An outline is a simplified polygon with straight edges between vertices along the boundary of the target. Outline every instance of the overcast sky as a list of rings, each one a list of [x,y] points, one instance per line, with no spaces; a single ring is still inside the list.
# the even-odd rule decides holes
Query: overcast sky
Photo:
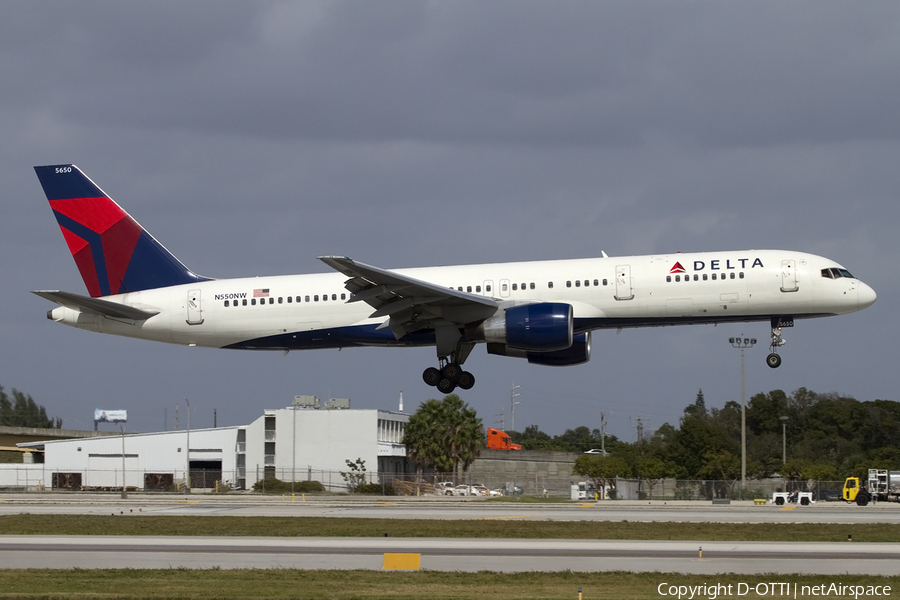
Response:
[[[761,340],[747,355],[747,395],[776,389],[836,392],[862,400],[897,399],[900,142],[900,6],[895,2],[502,2],[0,2],[0,174],[3,213],[0,222],[0,384],[27,392],[70,428],[91,428],[94,407],[129,410],[129,428],[144,432],[172,428],[177,403],[184,428],[186,396],[193,407],[191,426],[232,425],[249,423],[266,409],[287,406],[295,394],[351,398],[354,408],[395,409],[402,389],[407,411],[439,393],[421,382],[421,371],[435,362],[434,349],[360,349],[261,353],[189,348],[95,334],[51,323],[44,315],[54,305],[29,293],[36,289],[86,291],[31,167],[74,162],[195,272],[215,278],[328,271],[315,257],[334,253],[386,268],[448,264],[760,248],[796,249],[830,257],[876,289],[880,300],[864,313],[807,321],[785,331],[784,364],[776,371],[765,366],[768,323],[596,332],[590,364],[564,368],[540,367],[476,350],[466,364],[478,385],[462,395],[489,425],[509,420],[511,385],[517,385],[516,430],[535,423],[552,435],[583,424],[596,428],[604,411],[612,433],[633,442],[638,418],[647,432],[677,419],[701,387],[711,407],[740,398],[740,355],[726,340],[740,334]]]

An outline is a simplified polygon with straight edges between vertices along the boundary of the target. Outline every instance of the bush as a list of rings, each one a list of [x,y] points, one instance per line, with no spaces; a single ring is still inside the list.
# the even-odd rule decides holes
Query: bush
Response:
[[[398,494],[391,485],[384,485],[376,483],[364,483],[359,485],[355,488],[354,492],[360,494],[394,496]]]
[[[257,492],[274,493],[291,493],[292,489],[292,482],[288,481],[283,481],[276,478],[267,478],[253,484],[253,490]],[[293,483],[293,493],[306,493],[325,492],[324,486],[318,481],[299,481]]]

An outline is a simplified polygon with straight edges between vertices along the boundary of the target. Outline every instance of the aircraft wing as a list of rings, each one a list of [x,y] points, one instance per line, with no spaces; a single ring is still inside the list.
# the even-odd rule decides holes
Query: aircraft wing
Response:
[[[498,303],[490,298],[445,287],[395,272],[357,262],[347,257],[322,256],[320,260],[349,278],[345,283],[345,288],[352,293],[348,302],[365,302],[375,309],[369,318],[388,317],[381,327],[390,326],[397,340],[414,330],[453,326],[457,328],[486,319],[498,310]]]
[[[137,320],[145,320],[158,314],[158,311],[150,311],[111,301],[83,296],[77,294],[55,290],[40,290],[31,292],[67,308],[79,311],[93,313],[113,318]]]

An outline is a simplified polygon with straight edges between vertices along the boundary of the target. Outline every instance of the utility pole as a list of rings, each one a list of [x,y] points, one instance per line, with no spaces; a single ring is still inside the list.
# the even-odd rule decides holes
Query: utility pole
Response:
[[[515,385],[514,380],[511,385],[511,430],[515,432],[515,407],[517,404],[521,404],[521,402],[515,400],[521,395],[516,392],[521,387]]]
[[[605,446],[605,432],[606,420],[605,415],[601,410],[601,426],[600,430],[601,434],[601,449],[604,456],[606,455]]]

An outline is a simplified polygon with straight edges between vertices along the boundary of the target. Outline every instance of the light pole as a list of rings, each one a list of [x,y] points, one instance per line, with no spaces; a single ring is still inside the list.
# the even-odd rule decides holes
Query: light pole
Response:
[[[783,431],[783,464],[786,464],[786,424],[789,419],[788,415],[779,417],[779,418],[782,423]]]
[[[754,338],[729,338],[729,341],[733,347],[740,349],[741,353],[741,493],[742,499],[746,484],[746,416],[745,393],[745,349],[752,347],[758,341]]]
[[[127,499],[127,491],[125,479],[126,475],[126,467],[125,442],[124,425],[120,421],[120,426],[122,437],[121,439],[122,443],[122,460],[123,484],[121,496],[122,499]]]
[[[190,493],[191,489],[190,474],[190,458],[189,454],[190,452],[189,448],[190,444],[190,404],[188,398],[185,396],[185,401],[187,405],[187,418],[186,441],[186,470],[185,487],[186,493]]]

